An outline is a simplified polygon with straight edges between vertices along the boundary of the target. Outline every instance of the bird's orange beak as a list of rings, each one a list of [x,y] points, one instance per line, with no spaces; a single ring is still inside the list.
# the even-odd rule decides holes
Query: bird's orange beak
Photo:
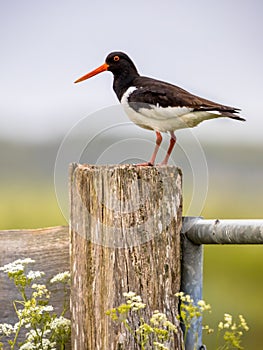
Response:
[[[104,64],[100,66],[92,71],[76,80],[74,83],[77,83],[83,81],[104,71],[108,70],[109,65],[106,63],[104,63]]]

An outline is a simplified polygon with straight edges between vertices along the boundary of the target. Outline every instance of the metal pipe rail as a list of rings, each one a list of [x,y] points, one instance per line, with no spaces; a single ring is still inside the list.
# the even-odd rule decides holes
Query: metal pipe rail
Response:
[[[189,294],[195,302],[202,299],[203,273],[203,244],[263,244],[263,220],[205,220],[200,217],[184,217],[181,233],[182,249],[182,266],[181,289],[185,294]],[[188,333],[185,346],[187,350],[202,349],[206,349],[202,342],[202,320],[200,319],[193,323]],[[197,348],[194,347],[197,339]]]
[[[191,242],[195,244],[263,244],[263,220],[205,220],[201,218],[191,217],[184,218],[183,227],[182,231]]]

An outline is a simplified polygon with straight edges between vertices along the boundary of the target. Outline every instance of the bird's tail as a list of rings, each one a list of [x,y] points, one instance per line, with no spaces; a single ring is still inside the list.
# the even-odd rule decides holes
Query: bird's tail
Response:
[[[238,111],[230,112],[225,111],[224,113],[223,111],[221,115],[229,118],[241,121],[246,121],[246,119],[244,119],[244,118],[237,115],[234,113],[238,113]]]

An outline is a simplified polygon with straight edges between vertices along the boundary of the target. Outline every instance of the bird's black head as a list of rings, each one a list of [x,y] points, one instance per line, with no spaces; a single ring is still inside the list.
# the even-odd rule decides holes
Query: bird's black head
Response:
[[[106,58],[105,63],[100,66],[82,77],[75,81],[75,83],[85,80],[97,74],[107,70],[112,72],[115,78],[119,78],[121,77],[125,79],[126,80],[128,76],[131,80],[134,76],[138,76],[138,73],[136,68],[134,64],[131,60],[125,53],[121,52],[111,52]]]
[[[121,75],[125,72],[129,73],[130,74],[134,74],[138,75],[137,69],[132,61],[128,56],[128,55],[122,52],[111,52],[106,58],[105,62],[108,66],[107,70],[112,72],[115,75]]]

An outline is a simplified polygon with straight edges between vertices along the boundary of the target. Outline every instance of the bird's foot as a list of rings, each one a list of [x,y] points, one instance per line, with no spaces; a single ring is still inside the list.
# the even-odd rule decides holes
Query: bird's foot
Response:
[[[146,163],[142,163],[134,164],[137,166],[154,166],[154,164],[150,162],[144,162]]]

